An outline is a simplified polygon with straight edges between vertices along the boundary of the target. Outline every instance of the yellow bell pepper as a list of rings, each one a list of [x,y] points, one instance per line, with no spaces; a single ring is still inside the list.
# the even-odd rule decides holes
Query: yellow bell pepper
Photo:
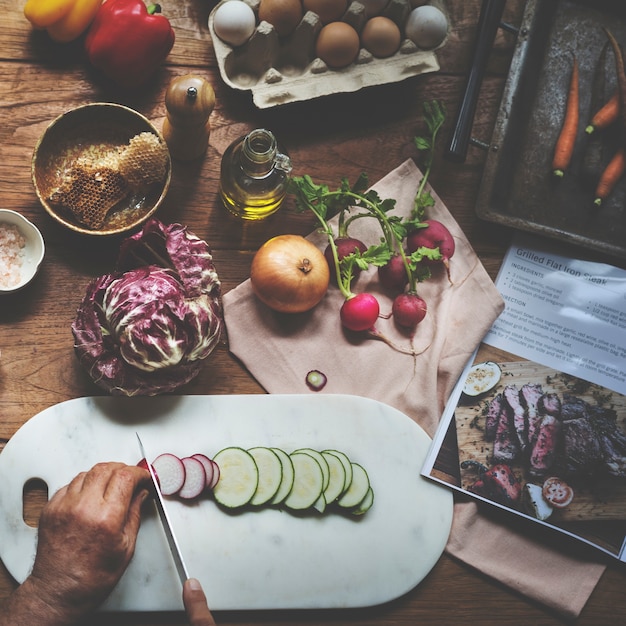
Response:
[[[24,10],[24,15],[36,29],[45,30],[53,40],[62,43],[69,42],[77,38],[88,28],[95,16],[103,0],[27,0]]]

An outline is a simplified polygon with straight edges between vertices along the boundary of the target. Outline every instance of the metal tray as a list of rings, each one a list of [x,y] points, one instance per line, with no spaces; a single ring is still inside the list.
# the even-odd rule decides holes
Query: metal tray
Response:
[[[586,166],[592,148],[591,137],[584,132],[600,90],[605,100],[615,91],[614,57],[609,49],[603,64],[600,59],[607,40],[604,28],[608,28],[620,43],[626,44],[626,8],[622,2],[604,0],[580,1],[528,0],[491,141],[476,207],[477,215],[482,219],[557,239],[620,258],[626,258],[626,178],[620,182],[610,197],[598,208],[593,202],[598,170],[590,175]],[[574,54],[578,60],[580,75],[580,123],[571,168],[563,179],[556,179],[551,172],[553,149],[560,130]],[[615,150],[616,129],[612,128],[601,135],[601,158],[605,163]],[[604,83],[598,87],[598,74]]]

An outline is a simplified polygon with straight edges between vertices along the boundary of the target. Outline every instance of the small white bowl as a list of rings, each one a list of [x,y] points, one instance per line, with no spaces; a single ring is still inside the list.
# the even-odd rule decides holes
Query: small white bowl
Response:
[[[24,255],[21,268],[21,279],[18,283],[8,287],[4,287],[0,285],[0,295],[15,292],[27,285],[36,275],[44,257],[45,250],[45,246],[43,238],[37,227],[22,215],[14,211],[5,209],[0,209],[0,224],[4,224],[13,225],[17,227],[20,233],[25,239]],[[0,259],[2,254],[0,250]]]

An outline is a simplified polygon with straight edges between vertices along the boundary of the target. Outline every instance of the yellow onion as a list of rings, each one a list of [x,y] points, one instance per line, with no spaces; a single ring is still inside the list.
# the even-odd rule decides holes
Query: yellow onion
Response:
[[[275,311],[287,313],[301,313],[309,310],[319,303],[327,291],[330,275],[328,264],[322,252],[313,244],[300,235],[279,235],[265,242],[257,252],[252,262],[250,274],[252,290],[262,302]]]

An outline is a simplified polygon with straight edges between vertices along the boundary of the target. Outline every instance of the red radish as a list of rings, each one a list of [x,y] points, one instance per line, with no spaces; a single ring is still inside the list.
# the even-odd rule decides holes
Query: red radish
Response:
[[[137,463],[137,466],[148,471],[149,471],[148,461],[144,458]],[[154,469],[154,467],[152,467],[157,483],[160,488],[160,481],[158,475]]]
[[[212,459],[211,458],[211,463],[213,467],[213,477],[211,482],[209,485],[209,489],[213,489],[217,484],[219,480],[220,476],[220,469],[218,464]]]
[[[430,219],[423,222],[429,226],[415,230],[407,235],[407,249],[412,253],[421,247],[433,249],[438,248],[442,257],[441,261],[445,267],[449,278],[449,262],[455,251],[455,242],[453,237],[447,228],[440,221]],[[436,263],[432,261],[425,261],[429,263]]]
[[[403,291],[408,282],[408,275],[402,255],[395,253],[386,264],[378,268],[378,275],[381,285],[388,291],[396,293]]]
[[[205,472],[205,485],[208,490],[213,479],[213,464],[208,456],[200,453],[192,454],[192,458],[194,458],[201,462],[204,468]]]
[[[177,494],[184,485],[186,472],[185,466],[180,458],[173,454],[169,453],[165,453],[160,455],[153,461],[152,465],[160,479],[160,485],[161,493],[166,496]]]
[[[199,496],[204,490],[206,486],[206,472],[203,463],[196,458],[190,457],[186,457],[181,460],[185,470],[185,477],[183,485],[176,495],[183,499],[193,499]]]
[[[327,376],[322,372],[318,370],[312,370],[307,373],[305,380],[308,387],[313,391],[321,391],[327,383]]]
[[[421,297],[414,293],[404,293],[397,296],[394,300],[392,307],[392,312],[395,323],[404,328],[414,328],[425,318],[427,311],[427,307],[426,303]]]
[[[373,295],[366,293],[360,293],[345,300],[340,311],[340,316],[343,326],[348,329],[354,331],[362,331],[371,329],[374,325],[379,316],[380,310],[379,304],[377,300]]]
[[[356,252],[365,253],[368,247],[361,241],[355,238],[346,236],[344,237],[338,237],[334,240],[337,250],[337,255],[339,262],[346,257]],[[333,284],[337,284],[337,275],[332,248],[329,243],[324,251],[324,255],[329,266],[331,280]],[[353,265],[352,274],[352,280],[357,281],[361,271],[358,266]]]

